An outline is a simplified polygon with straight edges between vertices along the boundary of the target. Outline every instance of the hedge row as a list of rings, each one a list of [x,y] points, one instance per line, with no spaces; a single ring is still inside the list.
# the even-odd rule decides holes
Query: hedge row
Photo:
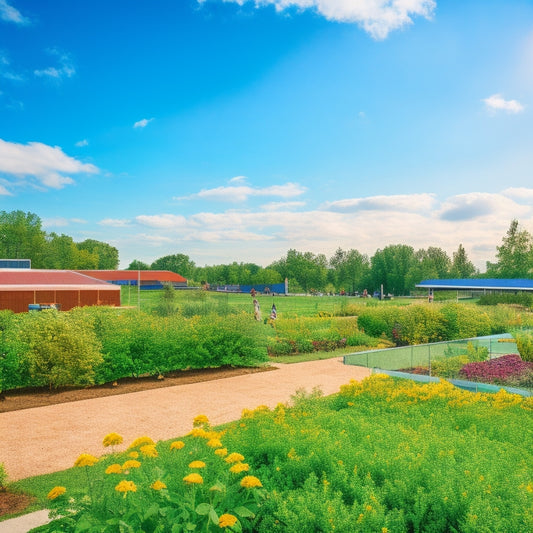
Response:
[[[182,369],[226,366],[252,366],[267,359],[264,336],[264,327],[245,314],[224,317],[214,314],[189,318],[178,315],[167,317],[152,316],[135,310],[119,310],[101,307],[77,308],[67,313],[50,312],[15,314],[8,311],[0,311],[0,391],[31,386],[76,386],[110,382],[126,376],[155,375]]]
[[[358,315],[358,327],[368,335],[375,337],[384,337],[399,345],[408,345],[476,337],[507,332],[513,329],[532,324],[532,317],[527,313],[520,313],[515,309],[504,306],[498,306],[486,308],[461,303],[435,304],[436,303],[401,306],[394,306],[390,305],[373,307],[360,306],[352,311]]]

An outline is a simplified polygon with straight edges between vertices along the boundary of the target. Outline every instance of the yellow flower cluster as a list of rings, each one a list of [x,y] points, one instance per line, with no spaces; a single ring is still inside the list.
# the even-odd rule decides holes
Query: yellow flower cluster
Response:
[[[119,464],[112,464],[108,466],[105,471],[106,474],[118,474],[122,473],[122,466]]]
[[[234,515],[228,514],[227,513],[222,515],[219,518],[219,527],[222,528],[231,527],[235,525],[237,521],[237,519]]]
[[[205,426],[209,425],[209,421],[206,415],[201,414],[196,416],[193,420],[193,427],[198,427]]]
[[[203,479],[201,475],[196,473],[191,473],[183,478],[183,481],[187,483],[188,484],[201,484],[203,483]]]
[[[106,447],[118,445],[122,443],[124,438],[120,435],[116,433],[110,433],[104,437],[103,442],[103,446]]]
[[[179,450],[185,447],[185,443],[183,441],[179,440],[177,441],[173,441],[170,445],[170,449],[173,450]]]
[[[53,500],[66,493],[66,488],[62,486],[56,486],[48,493],[47,497],[49,500]]]
[[[244,457],[242,454],[234,452],[234,453],[229,454],[225,459],[226,462],[232,464],[230,463],[235,463],[244,461]]]
[[[128,449],[130,449],[138,447],[144,445],[155,445],[155,443],[150,437],[146,436],[143,436],[136,439],[129,445]]]
[[[158,453],[156,448],[155,445],[151,445],[147,444],[140,447],[140,452],[145,456],[154,458],[158,457]]]
[[[244,477],[243,477],[240,483],[241,486],[248,489],[253,488],[257,488],[262,487],[262,483],[261,482],[258,478],[254,476],[249,475]]]
[[[154,490],[158,491],[167,488],[166,484],[162,482],[159,479],[151,484],[151,488]]]
[[[130,460],[125,461],[123,465],[122,464],[122,468],[124,471],[133,468],[139,468],[141,465],[142,464],[138,461],[134,459],[130,459]]]
[[[194,460],[196,461],[192,461],[189,465],[189,468],[197,469],[204,468],[206,467],[206,463],[202,461],[198,460]]]
[[[245,471],[249,471],[249,465],[246,463],[236,463],[230,468],[230,472],[235,473],[240,473]]]
[[[125,497],[127,492],[135,492],[137,491],[137,487],[134,482],[125,480],[123,480],[117,484],[115,488],[115,490],[119,492],[123,492]]]
[[[98,462],[98,459],[92,455],[83,453],[77,459],[73,465],[77,467],[92,466]]]

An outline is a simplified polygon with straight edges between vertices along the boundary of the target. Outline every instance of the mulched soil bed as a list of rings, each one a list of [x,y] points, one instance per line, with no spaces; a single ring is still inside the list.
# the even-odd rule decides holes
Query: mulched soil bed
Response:
[[[36,499],[26,494],[18,493],[14,493],[7,490],[2,492],[0,489],[0,516],[16,514],[25,510],[25,509]]]
[[[28,388],[5,392],[0,395],[0,413],[75,401],[128,393],[160,388],[220,379],[247,374],[275,370],[275,367],[260,367],[248,368],[223,367],[195,370],[188,370],[172,372],[160,379],[156,376],[151,376],[135,378],[123,378],[112,383],[84,388],[67,388],[52,390],[45,388]]]

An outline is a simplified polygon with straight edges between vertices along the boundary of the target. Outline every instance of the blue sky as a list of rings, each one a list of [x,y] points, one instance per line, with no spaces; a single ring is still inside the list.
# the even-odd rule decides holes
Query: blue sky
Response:
[[[522,0],[456,1],[408,0],[90,0],[0,0],[0,210],[25,210],[39,215],[47,232],[65,233],[80,241],[90,237],[118,247],[123,268],[136,258],[149,263],[166,254],[185,253],[199,265],[246,261],[266,265],[284,255],[289,248],[331,256],[339,246],[369,254],[390,244],[407,243],[416,249],[439,245],[451,255],[461,243],[479,268],[492,259],[513,217],[533,233],[533,2]]]

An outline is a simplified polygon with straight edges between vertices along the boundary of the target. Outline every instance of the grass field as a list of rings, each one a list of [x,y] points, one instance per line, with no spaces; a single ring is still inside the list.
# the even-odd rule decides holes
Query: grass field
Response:
[[[349,305],[353,304],[380,305],[407,305],[413,302],[413,299],[403,298],[381,302],[373,298],[366,299],[344,296],[261,295],[261,294],[256,296],[259,302],[263,318],[269,317],[272,304],[276,305],[278,316],[286,318],[291,318],[307,316],[317,316],[320,312],[334,315],[338,314]],[[198,291],[190,290],[183,291],[177,290],[175,294],[175,302],[178,308],[182,308],[188,305],[204,306],[207,311],[212,306],[216,306],[218,310],[225,307],[231,312],[238,310],[253,313],[253,300],[249,294]],[[155,308],[162,300],[163,291],[140,291],[140,305],[139,301],[139,292],[133,287],[122,287],[121,300],[123,306],[139,307],[143,310],[149,312]]]

